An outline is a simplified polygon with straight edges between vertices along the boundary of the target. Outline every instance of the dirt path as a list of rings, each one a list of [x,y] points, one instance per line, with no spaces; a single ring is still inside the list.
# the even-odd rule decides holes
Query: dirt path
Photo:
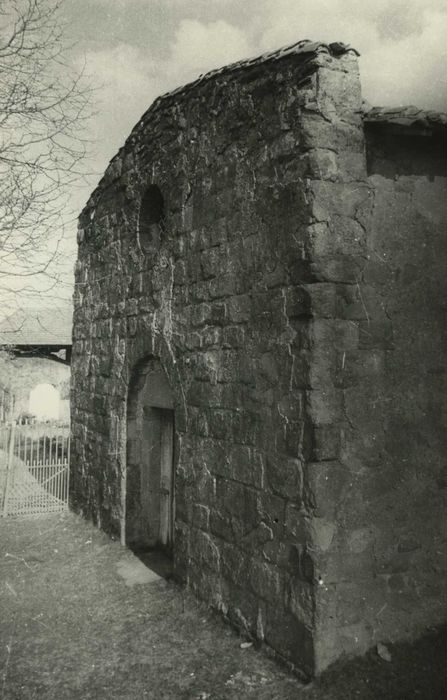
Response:
[[[65,514],[36,519],[0,520],[0,700],[89,700],[113,700],[168,699],[215,700],[253,698],[261,700],[336,700],[382,698],[386,700],[409,699],[436,700],[447,696],[447,678],[446,635],[430,638],[412,647],[392,647],[393,662],[388,663],[373,655],[340,667],[315,684],[304,686],[254,647],[241,648],[242,639],[214,615],[175,585],[159,578],[130,553],[73,514]]]

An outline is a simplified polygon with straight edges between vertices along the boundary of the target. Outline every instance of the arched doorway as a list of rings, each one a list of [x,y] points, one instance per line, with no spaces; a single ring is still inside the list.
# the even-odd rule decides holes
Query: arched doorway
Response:
[[[52,384],[46,383],[40,383],[31,390],[29,397],[29,412],[39,420],[58,420],[60,411],[60,396],[59,392]]]
[[[127,428],[126,524],[126,544],[138,554],[152,550],[161,550],[166,554],[172,552],[173,536],[174,502],[174,404],[173,395],[161,363],[156,358],[147,358],[136,364],[129,386]]]

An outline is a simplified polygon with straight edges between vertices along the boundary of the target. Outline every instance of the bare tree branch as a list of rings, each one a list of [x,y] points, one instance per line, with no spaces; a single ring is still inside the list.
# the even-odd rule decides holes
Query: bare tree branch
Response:
[[[65,42],[61,10],[62,0],[0,0],[0,293],[21,291],[17,282],[9,286],[11,279],[22,280],[24,293],[30,290],[25,280],[38,274],[50,275],[49,283],[55,282],[55,263],[60,253],[60,243],[73,212],[69,208],[70,188],[84,176],[83,163],[86,153],[85,129],[90,115],[91,88],[86,82],[84,66],[75,71],[69,59],[71,47]]]

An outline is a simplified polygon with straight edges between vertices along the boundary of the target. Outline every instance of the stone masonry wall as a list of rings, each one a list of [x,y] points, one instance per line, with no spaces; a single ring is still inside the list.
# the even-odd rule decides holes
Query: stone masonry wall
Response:
[[[358,320],[364,318],[364,310],[358,299],[358,290],[367,258],[368,218],[370,210],[371,190],[366,177],[365,145],[360,86],[356,72],[334,73],[324,65],[320,67],[314,112],[303,115],[305,142],[312,149],[313,169],[304,183],[306,201],[310,202],[310,214],[307,232],[307,257],[310,262],[307,277],[301,276],[310,314],[309,327],[309,361],[310,371],[306,393],[312,437],[312,457],[306,466],[305,495],[300,510],[307,539],[307,549],[312,562],[315,589],[313,638],[315,658],[315,672],[320,672],[341,655],[360,652],[356,631],[340,610],[340,594],[346,595],[347,608],[349,598],[345,588],[345,566],[349,567],[349,580],[355,584],[357,562],[338,546],[339,541],[349,536],[340,512],[349,482],[349,464],[344,457],[349,421],[345,408],[345,361],[358,347]],[[352,601],[355,612],[362,608],[357,601]]]
[[[345,49],[318,46],[226,69],[157,101],[143,117],[109,167],[80,218],[76,283],[72,377],[72,505],[101,526],[126,538],[126,454],[128,393],[146,360],[160,363],[171,387],[175,409],[175,517],[174,562],[176,576],[248,633],[265,641],[280,656],[308,675],[319,672],[343,654],[360,653],[377,641],[411,635],[440,617],[443,506],[444,404],[444,278],[445,180],[428,181],[421,172],[428,160],[419,153],[408,175],[408,156],[381,153],[382,135],[371,147],[371,129],[364,126],[356,57]],[[145,245],[139,221],[140,206],[149,185],[157,185],[164,199],[164,221]]]
[[[343,474],[338,484],[334,516],[330,519],[331,544],[320,570],[326,584],[321,591],[321,611],[327,622],[331,618],[336,622],[325,638],[333,653],[363,651],[374,643],[413,637],[447,618],[446,477],[447,433],[446,429],[447,387],[446,326],[447,270],[447,190],[445,137],[406,133],[404,127],[379,129],[367,123],[369,174],[361,220],[366,221],[366,261],[353,289],[353,302],[344,310],[351,326],[352,345],[338,356],[338,374],[345,418],[341,433],[340,452]]]
[[[360,96],[353,81],[344,80],[335,90],[333,74],[320,69],[316,110],[310,131],[322,165],[306,181],[306,200],[311,202],[313,220],[307,232],[313,278],[306,286],[310,301],[311,373],[308,397],[315,463],[306,467],[312,510],[304,503],[307,546],[313,562],[316,586],[314,644],[317,673],[343,654],[360,654],[377,642],[415,637],[447,617],[445,456],[447,447],[444,415],[447,401],[444,378],[447,367],[445,351],[446,245],[446,135],[442,128],[431,134],[417,126],[413,131],[401,125],[381,128],[361,121]]]
[[[175,572],[199,595],[224,612],[231,621],[267,642],[276,652],[308,674],[316,669],[314,637],[318,624],[315,605],[316,577],[312,541],[325,536],[315,515],[317,499],[324,498],[325,478],[337,470],[324,460],[331,459],[335,434],[326,417],[336,409],[314,362],[328,375],[326,359],[316,348],[322,333],[335,331],[341,348],[350,343],[349,326],[331,320],[330,330],[310,319],[326,308],[326,286],[314,269],[315,250],[322,265],[331,268],[333,252],[327,239],[319,245],[321,218],[314,206],[318,179],[338,180],[334,148],[347,149],[345,168],[358,170],[363,160],[359,115],[351,111],[360,104],[357,64],[352,52],[335,56],[326,48],[310,54],[292,55],[201,82],[182,95],[164,97],[146,114],[111,165],[80,219],[75,305],[72,398],[73,404],[72,505],[109,531],[124,531],[126,406],[128,384],[135,366],[146,356],[159,357],[173,390],[176,410],[176,517],[174,548]],[[149,184],[157,184],[165,201],[165,220],[159,243],[142,249],[137,240],[139,204]],[[347,265],[356,265],[357,247],[354,243]]]

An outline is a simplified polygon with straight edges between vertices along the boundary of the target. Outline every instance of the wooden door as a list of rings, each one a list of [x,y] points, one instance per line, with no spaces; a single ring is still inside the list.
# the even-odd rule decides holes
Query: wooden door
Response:
[[[160,417],[160,498],[159,543],[165,547],[170,548],[172,544],[173,526],[173,507],[174,495],[173,462],[174,420],[174,410],[159,409]]]

